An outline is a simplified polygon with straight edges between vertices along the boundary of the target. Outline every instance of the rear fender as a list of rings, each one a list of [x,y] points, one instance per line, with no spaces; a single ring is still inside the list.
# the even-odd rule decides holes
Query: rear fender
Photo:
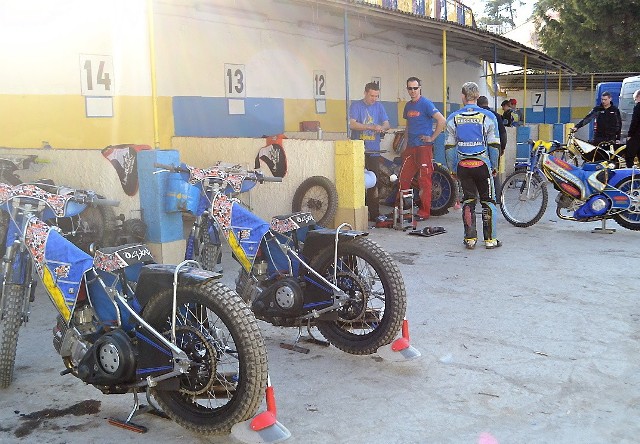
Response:
[[[334,248],[336,231],[331,229],[323,228],[309,231],[304,242],[304,246],[302,252],[303,257],[310,262],[323,250],[326,248]],[[339,244],[352,241],[357,238],[368,235],[368,233],[355,230],[343,230],[345,231],[340,231],[338,239]]]
[[[141,307],[145,306],[153,296],[159,293],[173,288],[173,281],[176,265],[158,264],[151,264],[143,266],[135,289],[135,297]],[[213,272],[193,267],[183,267],[179,273],[178,280],[178,285],[182,285],[187,286],[199,284],[211,279],[218,279],[223,276],[219,273]]]

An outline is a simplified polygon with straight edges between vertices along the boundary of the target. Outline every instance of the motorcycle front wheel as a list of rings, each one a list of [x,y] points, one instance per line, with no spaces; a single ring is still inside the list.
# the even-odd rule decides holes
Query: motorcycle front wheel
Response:
[[[4,287],[4,293],[1,298],[4,300],[4,307],[0,307],[0,388],[7,388],[11,383],[14,371],[19,329],[23,321],[22,312],[27,295],[25,286],[14,284],[6,284]]]
[[[201,227],[200,230],[196,245],[194,245],[194,250],[195,258],[202,266],[205,270],[213,271],[217,264],[219,264],[221,259],[221,248],[220,239],[216,242],[211,237],[207,226],[210,222],[203,218],[203,223],[205,226]],[[218,228],[214,227],[215,231]]]
[[[629,177],[620,182],[616,187],[620,190],[629,195],[631,200],[631,204],[628,209],[620,213],[615,214],[614,217],[615,221],[621,226],[628,229],[636,231],[640,231],[640,177]]]
[[[406,289],[400,271],[390,255],[374,242],[363,237],[339,243],[336,276],[337,280],[336,285],[350,297],[347,303],[337,310],[338,319],[334,321],[317,321],[317,327],[324,337],[337,348],[348,353],[359,355],[373,354],[379,347],[389,344],[400,331],[406,310]],[[312,262],[311,266],[330,282],[334,282],[334,249],[333,246],[324,249]]]
[[[519,170],[509,175],[503,183],[501,193],[501,211],[506,220],[516,227],[528,227],[533,225],[541,219],[547,207],[548,199],[548,191],[545,183],[541,178],[536,175],[531,176],[530,184],[528,183],[526,170]]]
[[[152,389],[152,393],[165,413],[181,426],[201,434],[217,434],[228,433],[234,424],[251,418],[256,412],[262,400],[267,381],[267,357],[265,345],[254,315],[235,292],[219,282],[208,281],[198,285],[178,288],[177,297],[176,345],[186,352],[193,364],[187,373],[179,377],[180,387],[176,391]],[[143,311],[144,319],[170,339],[173,291],[165,291],[150,301]]]

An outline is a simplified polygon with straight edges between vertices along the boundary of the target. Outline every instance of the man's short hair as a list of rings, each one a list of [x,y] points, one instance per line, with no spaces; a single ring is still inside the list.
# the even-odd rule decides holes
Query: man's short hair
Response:
[[[602,93],[601,96],[605,96],[611,98],[612,98],[612,94],[608,91],[606,91]]]
[[[408,85],[409,82],[413,82],[413,81],[417,82],[420,87],[421,85],[421,80],[419,78],[412,76],[407,79],[406,84]]]
[[[483,95],[482,95],[478,97],[477,101],[477,105],[481,107],[488,106],[489,102],[487,97]]]
[[[510,106],[510,102],[507,98],[507,100],[505,100],[501,102],[501,106],[504,107],[506,105]]]
[[[474,82],[467,82],[462,85],[462,93],[465,97],[465,101],[476,101],[479,96],[479,89],[478,85]]]
[[[378,91],[380,90],[378,83],[374,82],[370,82],[365,85],[365,92],[367,92],[371,90]]]

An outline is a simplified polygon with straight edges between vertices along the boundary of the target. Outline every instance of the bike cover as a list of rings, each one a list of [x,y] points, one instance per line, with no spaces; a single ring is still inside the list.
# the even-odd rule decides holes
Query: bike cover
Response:
[[[73,312],[84,273],[92,268],[93,258],[77,247],[45,223],[34,216],[28,221],[25,231],[25,243],[33,259],[34,265],[52,301],[64,319],[68,322]]]

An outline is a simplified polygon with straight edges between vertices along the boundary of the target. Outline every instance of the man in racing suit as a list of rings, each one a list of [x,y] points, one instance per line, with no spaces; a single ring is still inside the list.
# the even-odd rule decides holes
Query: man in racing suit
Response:
[[[448,168],[458,177],[463,191],[463,200],[462,215],[464,227],[464,245],[469,249],[475,248],[477,237],[475,210],[476,206],[476,196],[479,196],[482,209],[483,235],[486,249],[500,248],[501,243],[496,236],[496,205],[493,178],[497,173],[500,144],[497,120],[490,111],[477,106],[476,102],[479,96],[478,85],[472,81],[462,85],[462,95],[463,107],[448,117],[446,126],[445,153]]]

